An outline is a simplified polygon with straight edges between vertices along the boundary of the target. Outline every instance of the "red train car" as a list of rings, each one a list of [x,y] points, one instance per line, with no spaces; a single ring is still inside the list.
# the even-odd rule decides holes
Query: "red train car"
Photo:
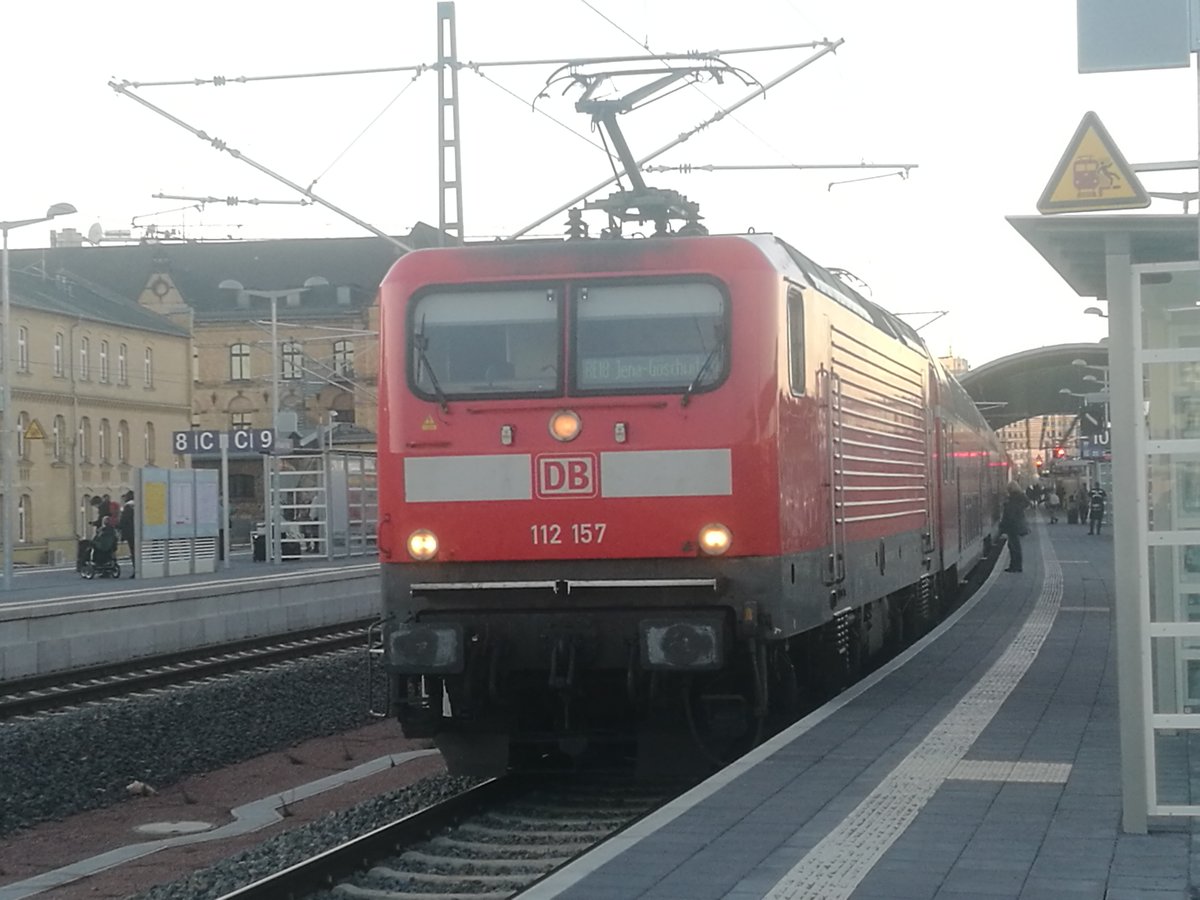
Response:
[[[927,627],[994,539],[1007,469],[992,431],[912,329],[776,237],[757,234],[494,244],[411,252],[396,263],[381,287],[379,462],[384,657],[392,679],[392,702],[407,734],[437,737],[455,770],[503,770],[513,747],[569,751],[632,737],[647,748],[664,736],[686,735],[713,756],[750,739],[771,712],[792,709],[807,685],[847,680],[872,655]]]

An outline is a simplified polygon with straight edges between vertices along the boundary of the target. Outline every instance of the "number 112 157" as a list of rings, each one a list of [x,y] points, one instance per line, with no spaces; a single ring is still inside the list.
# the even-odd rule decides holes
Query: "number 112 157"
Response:
[[[532,542],[535,546],[568,544],[573,545],[602,544],[607,527],[606,523],[573,523],[565,526],[557,523],[546,523],[529,526]]]

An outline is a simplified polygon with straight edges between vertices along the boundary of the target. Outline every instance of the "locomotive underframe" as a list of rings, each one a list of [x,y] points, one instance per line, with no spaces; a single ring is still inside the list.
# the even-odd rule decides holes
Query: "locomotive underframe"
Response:
[[[828,561],[820,552],[761,558],[551,562],[384,565],[386,662],[392,677],[392,704],[409,737],[437,737],[444,750],[457,742],[489,757],[478,771],[496,771],[512,743],[570,746],[619,741],[650,730],[680,733],[703,731],[721,745],[739,739],[770,711],[791,708],[802,683],[835,689],[879,651],[915,636],[936,619],[937,597],[957,579],[930,573],[931,556],[922,553],[923,536],[916,532],[849,544],[845,549],[847,580],[827,584]],[[438,633],[453,636],[455,650],[438,657]],[[650,659],[649,632],[658,628],[659,659]],[[662,659],[664,643],[672,645],[676,659]]]

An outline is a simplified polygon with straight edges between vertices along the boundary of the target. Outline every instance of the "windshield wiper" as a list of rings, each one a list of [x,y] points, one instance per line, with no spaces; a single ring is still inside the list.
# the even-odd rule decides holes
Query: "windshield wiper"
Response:
[[[417,355],[419,365],[418,367],[417,380],[419,385],[422,365],[428,373],[433,391],[439,403],[441,410],[445,413],[449,412],[447,397],[441,388],[427,354],[428,340],[424,333],[424,321],[421,330],[415,333],[413,337],[413,348]]]
[[[723,339],[720,326],[714,326],[714,333],[715,344],[709,352],[696,375],[681,396],[681,406],[686,407],[690,401],[690,397],[697,389],[712,363],[724,346]]]

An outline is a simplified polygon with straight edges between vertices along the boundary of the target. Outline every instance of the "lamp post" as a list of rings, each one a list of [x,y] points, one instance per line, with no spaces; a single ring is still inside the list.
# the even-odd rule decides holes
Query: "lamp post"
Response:
[[[268,299],[271,304],[271,316],[270,323],[272,368],[271,385],[271,411],[270,426],[276,437],[271,449],[278,447],[279,392],[280,368],[277,305],[278,300],[300,294],[312,288],[330,284],[322,276],[313,276],[306,279],[303,287],[272,290],[246,288],[242,283],[234,279],[227,279],[220,282],[217,288],[225,290],[235,290],[246,295]],[[272,550],[270,556],[272,565],[282,563],[281,510],[271,489],[269,456],[264,456],[263,488],[264,504],[264,517],[268,523]]]
[[[0,342],[0,358],[3,364],[3,381],[0,393],[0,412],[3,418],[0,424],[0,458],[2,501],[0,505],[0,518],[3,524],[3,587],[6,592],[12,589],[13,566],[13,548],[16,531],[13,497],[13,470],[16,454],[16,420],[11,411],[11,384],[16,362],[10,336],[10,269],[8,235],[10,230],[48,221],[58,216],[71,214],[77,211],[72,204],[58,203],[49,207],[45,216],[20,220],[0,221],[0,232],[2,236],[2,249],[0,253]]]
[[[237,280],[225,279],[217,286],[221,289],[234,290],[247,295],[268,299],[271,304],[271,318],[270,322],[272,371],[270,386],[271,407],[270,426],[277,442],[278,436],[279,390],[280,364],[279,355],[277,305],[278,299],[297,293],[297,289],[271,290],[247,289]],[[269,555],[270,563],[276,564],[281,562],[282,537],[280,533],[280,511],[271,490],[269,457],[264,455],[264,479],[263,483],[264,517],[268,525],[268,537],[272,549]]]

